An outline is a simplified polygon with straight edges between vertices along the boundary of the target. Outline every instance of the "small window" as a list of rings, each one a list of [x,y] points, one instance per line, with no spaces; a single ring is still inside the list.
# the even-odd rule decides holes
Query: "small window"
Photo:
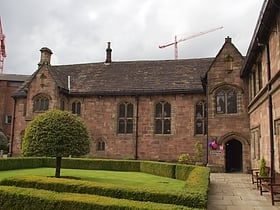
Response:
[[[195,107],[195,134],[206,134],[207,132],[207,123],[206,125],[207,119],[207,107],[205,102],[203,101],[201,101],[197,103]]]
[[[45,95],[39,95],[35,97],[34,96],[33,103],[33,110],[36,111],[45,111],[49,109],[49,97]]]
[[[81,113],[81,102],[77,101],[75,102],[73,102],[72,105],[72,113],[75,114],[80,115]]]
[[[97,151],[105,151],[105,142],[101,139],[97,141]]]
[[[12,122],[12,116],[10,115],[6,115],[5,118],[5,124],[11,124]]]
[[[237,113],[237,97],[235,92],[232,91],[228,93],[227,98],[227,107],[228,113]]]
[[[155,107],[155,133],[158,134],[171,134],[171,106],[168,102],[162,101],[158,103],[157,103]]]
[[[118,133],[123,134],[128,134],[133,133],[133,105],[134,104],[125,102],[126,103],[123,103],[119,104],[118,109]]]

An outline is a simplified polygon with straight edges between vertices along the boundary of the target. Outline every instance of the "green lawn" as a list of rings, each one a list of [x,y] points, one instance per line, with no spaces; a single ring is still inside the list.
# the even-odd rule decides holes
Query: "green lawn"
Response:
[[[163,191],[174,192],[178,192],[183,190],[185,183],[184,181],[162,177],[144,173],[138,172],[125,172],[113,171],[91,170],[67,169],[61,169],[61,176],[70,176],[79,177],[83,180],[91,181],[101,183],[108,183],[116,185],[119,185],[123,187],[135,187],[139,188],[142,187],[148,189],[153,189]],[[0,180],[4,178],[10,177],[31,175],[42,176],[53,176],[55,172],[55,168],[38,168],[34,169],[24,169],[16,170],[0,171]]]

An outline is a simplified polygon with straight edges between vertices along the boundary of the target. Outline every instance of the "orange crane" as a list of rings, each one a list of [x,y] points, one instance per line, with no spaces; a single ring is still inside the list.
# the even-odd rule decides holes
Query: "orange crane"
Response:
[[[206,31],[202,32],[200,32],[198,33],[188,37],[181,39],[177,40],[177,36],[175,36],[175,41],[171,43],[164,45],[160,45],[159,48],[163,48],[168,47],[172,45],[174,45],[175,49],[175,58],[177,61],[178,57],[178,43],[194,38],[208,33],[213,32],[217,30],[219,30],[223,28],[223,26],[219,27]]]
[[[1,16],[0,19],[0,74],[3,73],[3,69],[4,59],[6,57],[5,44],[5,35],[3,33],[1,21]]]

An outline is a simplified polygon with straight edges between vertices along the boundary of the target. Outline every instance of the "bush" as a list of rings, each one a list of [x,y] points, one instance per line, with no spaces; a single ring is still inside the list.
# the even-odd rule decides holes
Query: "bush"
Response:
[[[187,180],[189,176],[189,175],[191,172],[195,167],[194,165],[193,165],[177,164],[176,167],[176,179],[183,180]]]
[[[176,165],[174,164],[168,163],[164,163],[148,161],[141,161],[140,164],[140,171],[143,172],[155,175],[171,178],[175,178],[175,173]]]
[[[0,150],[3,150],[5,155],[5,153],[8,153],[9,149],[8,139],[7,139],[6,135],[2,132],[0,130]]]
[[[21,169],[30,168],[34,168],[43,167],[44,159],[45,158],[1,158],[0,161],[0,171],[6,170]]]
[[[44,190],[33,189],[5,186],[0,186],[0,205],[1,209],[7,209],[20,210],[24,209],[33,210],[42,209],[42,206],[44,206],[44,210],[63,209],[69,209],[67,210],[78,209],[88,210],[95,209],[112,209],[116,210],[139,209],[180,209],[191,210],[192,208],[181,206],[148,202],[142,202],[122,199],[118,199],[94,195],[81,194],[71,193],[60,193]]]
[[[191,161],[190,155],[188,154],[181,154],[180,156],[179,154],[178,162],[182,164],[189,164]]]

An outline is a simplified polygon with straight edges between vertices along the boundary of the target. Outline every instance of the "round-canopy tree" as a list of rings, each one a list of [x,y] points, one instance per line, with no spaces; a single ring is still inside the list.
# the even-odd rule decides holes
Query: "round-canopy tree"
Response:
[[[75,156],[85,155],[85,154],[89,153],[89,135],[86,126],[82,120],[82,119],[71,113],[66,111],[56,110],[50,110],[38,116],[32,120],[27,128],[26,128],[23,140],[22,154],[25,156],[41,156],[56,157],[56,168],[55,177],[60,177],[60,173],[61,163],[62,157]]]

